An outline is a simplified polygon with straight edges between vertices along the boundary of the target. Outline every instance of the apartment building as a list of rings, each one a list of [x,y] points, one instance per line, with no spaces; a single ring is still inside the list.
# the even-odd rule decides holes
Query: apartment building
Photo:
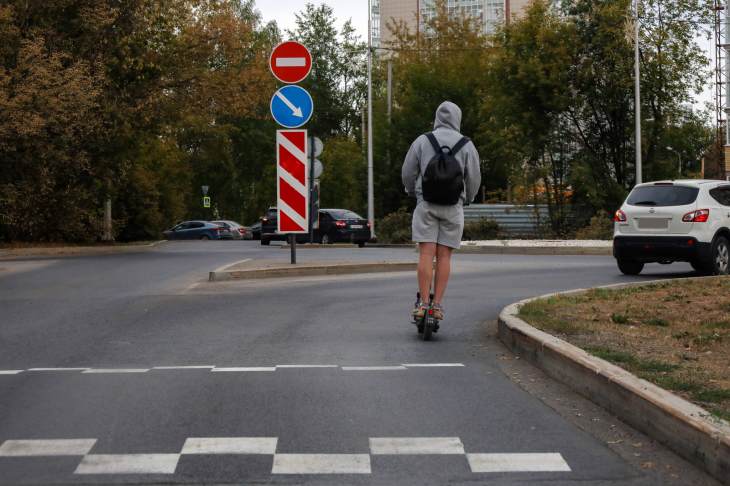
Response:
[[[377,46],[392,39],[387,24],[394,21],[404,21],[411,31],[424,31],[426,23],[436,15],[435,0],[374,0],[372,6],[372,29],[373,43]],[[527,5],[530,0],[447,0],[447,7],[451,15],[467,15],[478,19],[483,27],[485,33],[492,33],[497,25],[514,16],[519,16]]]

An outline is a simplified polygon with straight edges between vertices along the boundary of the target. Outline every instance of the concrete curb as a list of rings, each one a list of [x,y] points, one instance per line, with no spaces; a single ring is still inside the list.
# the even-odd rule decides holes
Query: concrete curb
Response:
[[[609,247],[495,247],[489,247],[485,246],[477,247],[462,246],[456,253],[481,254],[501,254],[524,255],[588,255],[613,256],[613,249]]]
[[[530,301],[556,295],[567,295],[585,292],[587,288],[528,299],[507,306],[501,313],[498,322],[498,334],[501,341],[514,352],[538,366],[551,377],[564,383],[585,397],[608,410],[622,420],[667,446],[686,459],[703,469],[723,483],[730,485],[730,426],[710,416],[707,411],[606,361],[591,355],[579,348],[531,326],[517,316],[521,306]],[[606,286],[601,288],[617,288],[646,285],[652,282]]]
[[[292,277],[355,274],[392,272],[415,271],[417,266],[416,262],[396,262],[392,263],[382,262],[366,263],[331,265],[319,265],[265,268],[230,271],[214,271],[209,273],[209,281],[224,281],[244,279],[258,279]]]
[[[609,247],[521,247],[499,246],[475,246],[461,245],[463,246],[454,253],[479,254],[501,254],[524,255],[578,255],[613,256],[613,249]],[[358,245],[344,244],[333,244],[329,245],[315,244],[302,244],[297,246],[297,249],[327,249],[356,248]],[[417,250],[416,244],[366,244],[365,249],[372,248],[411,249]],[[290,249],[289,245],[283,245],[279,248],[286,249]]]
[[[76,256],[107,255],[139,251],[145,251],[165,243],[168,240],[161,240],[145,244],[113,245],[83,246],[35,247],[0,250],[0,259],[12,259],[28,257],[65,257]]]

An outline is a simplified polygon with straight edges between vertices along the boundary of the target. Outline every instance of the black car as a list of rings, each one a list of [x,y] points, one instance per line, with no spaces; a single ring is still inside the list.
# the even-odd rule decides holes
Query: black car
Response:
[[[370,227],[368,221],[352,211],[344,209],[321,209],[319,213],[319,228],[314,231],[314,242],[325,244],[340,242],[357,243],[361,248],[370,238]],[[277,208],[271,207],[261,221],[261,244],[266,245],[275,240],[286,241],[288,236],[284,234],[277,234]],[[309,242],[309,234],[297,234],[297,242]]]
[[[370,225],[368,221],[356,213],[352,211],[344,209],[322,209],[319,213],[319,228],[315,233],[315,237],[318,242],[324,244],[342,242],[355,243],[362,247],[370,240]]]

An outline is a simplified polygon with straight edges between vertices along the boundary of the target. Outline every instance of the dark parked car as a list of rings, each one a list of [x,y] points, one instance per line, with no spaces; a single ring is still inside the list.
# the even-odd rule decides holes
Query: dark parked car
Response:
[[[261,221],[260,221],[253,224],[249,227],[251,234],[251,239],[256,240],[260,240],[261,238],[261,233],[262,225]]]
[[[218,225],[205,221],[185,221],[178,224],[172,228],[162,233],[167,240],[188,240],[192,239],[213,240],[231,238],[230,232],[226,229]]]
[[[361,248],[370,238],[370,229],[368,221],[352,211],[343,209],[321,209],[319,213],[319,228],[314,231],[314,241],[318,243],[327,244],[339,242],[357,243]],[[277,227],[277,213],[276,208],[272,206],[262,220],[261,244],[266,245],[275,240],[286,241],[288,235],[276,233]],[[298,234],[296,242],[309,242],[309,234]]]
[[[318,242],[325,244],[339,242],[344,242],[355,243],[362,247],[370,240],[370,226],[368,221],[356,213],[352,211],[344,209],[321,209],[319,215],[319,228],[315,233],[315,237]]]

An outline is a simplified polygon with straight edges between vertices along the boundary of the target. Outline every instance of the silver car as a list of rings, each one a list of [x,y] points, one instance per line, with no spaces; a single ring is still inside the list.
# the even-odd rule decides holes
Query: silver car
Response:
[[[211,222],[226,229],[230,234],[232,238],[237,240],[246,239],[246,228],[234,221],[230,220],[217,220]]]

